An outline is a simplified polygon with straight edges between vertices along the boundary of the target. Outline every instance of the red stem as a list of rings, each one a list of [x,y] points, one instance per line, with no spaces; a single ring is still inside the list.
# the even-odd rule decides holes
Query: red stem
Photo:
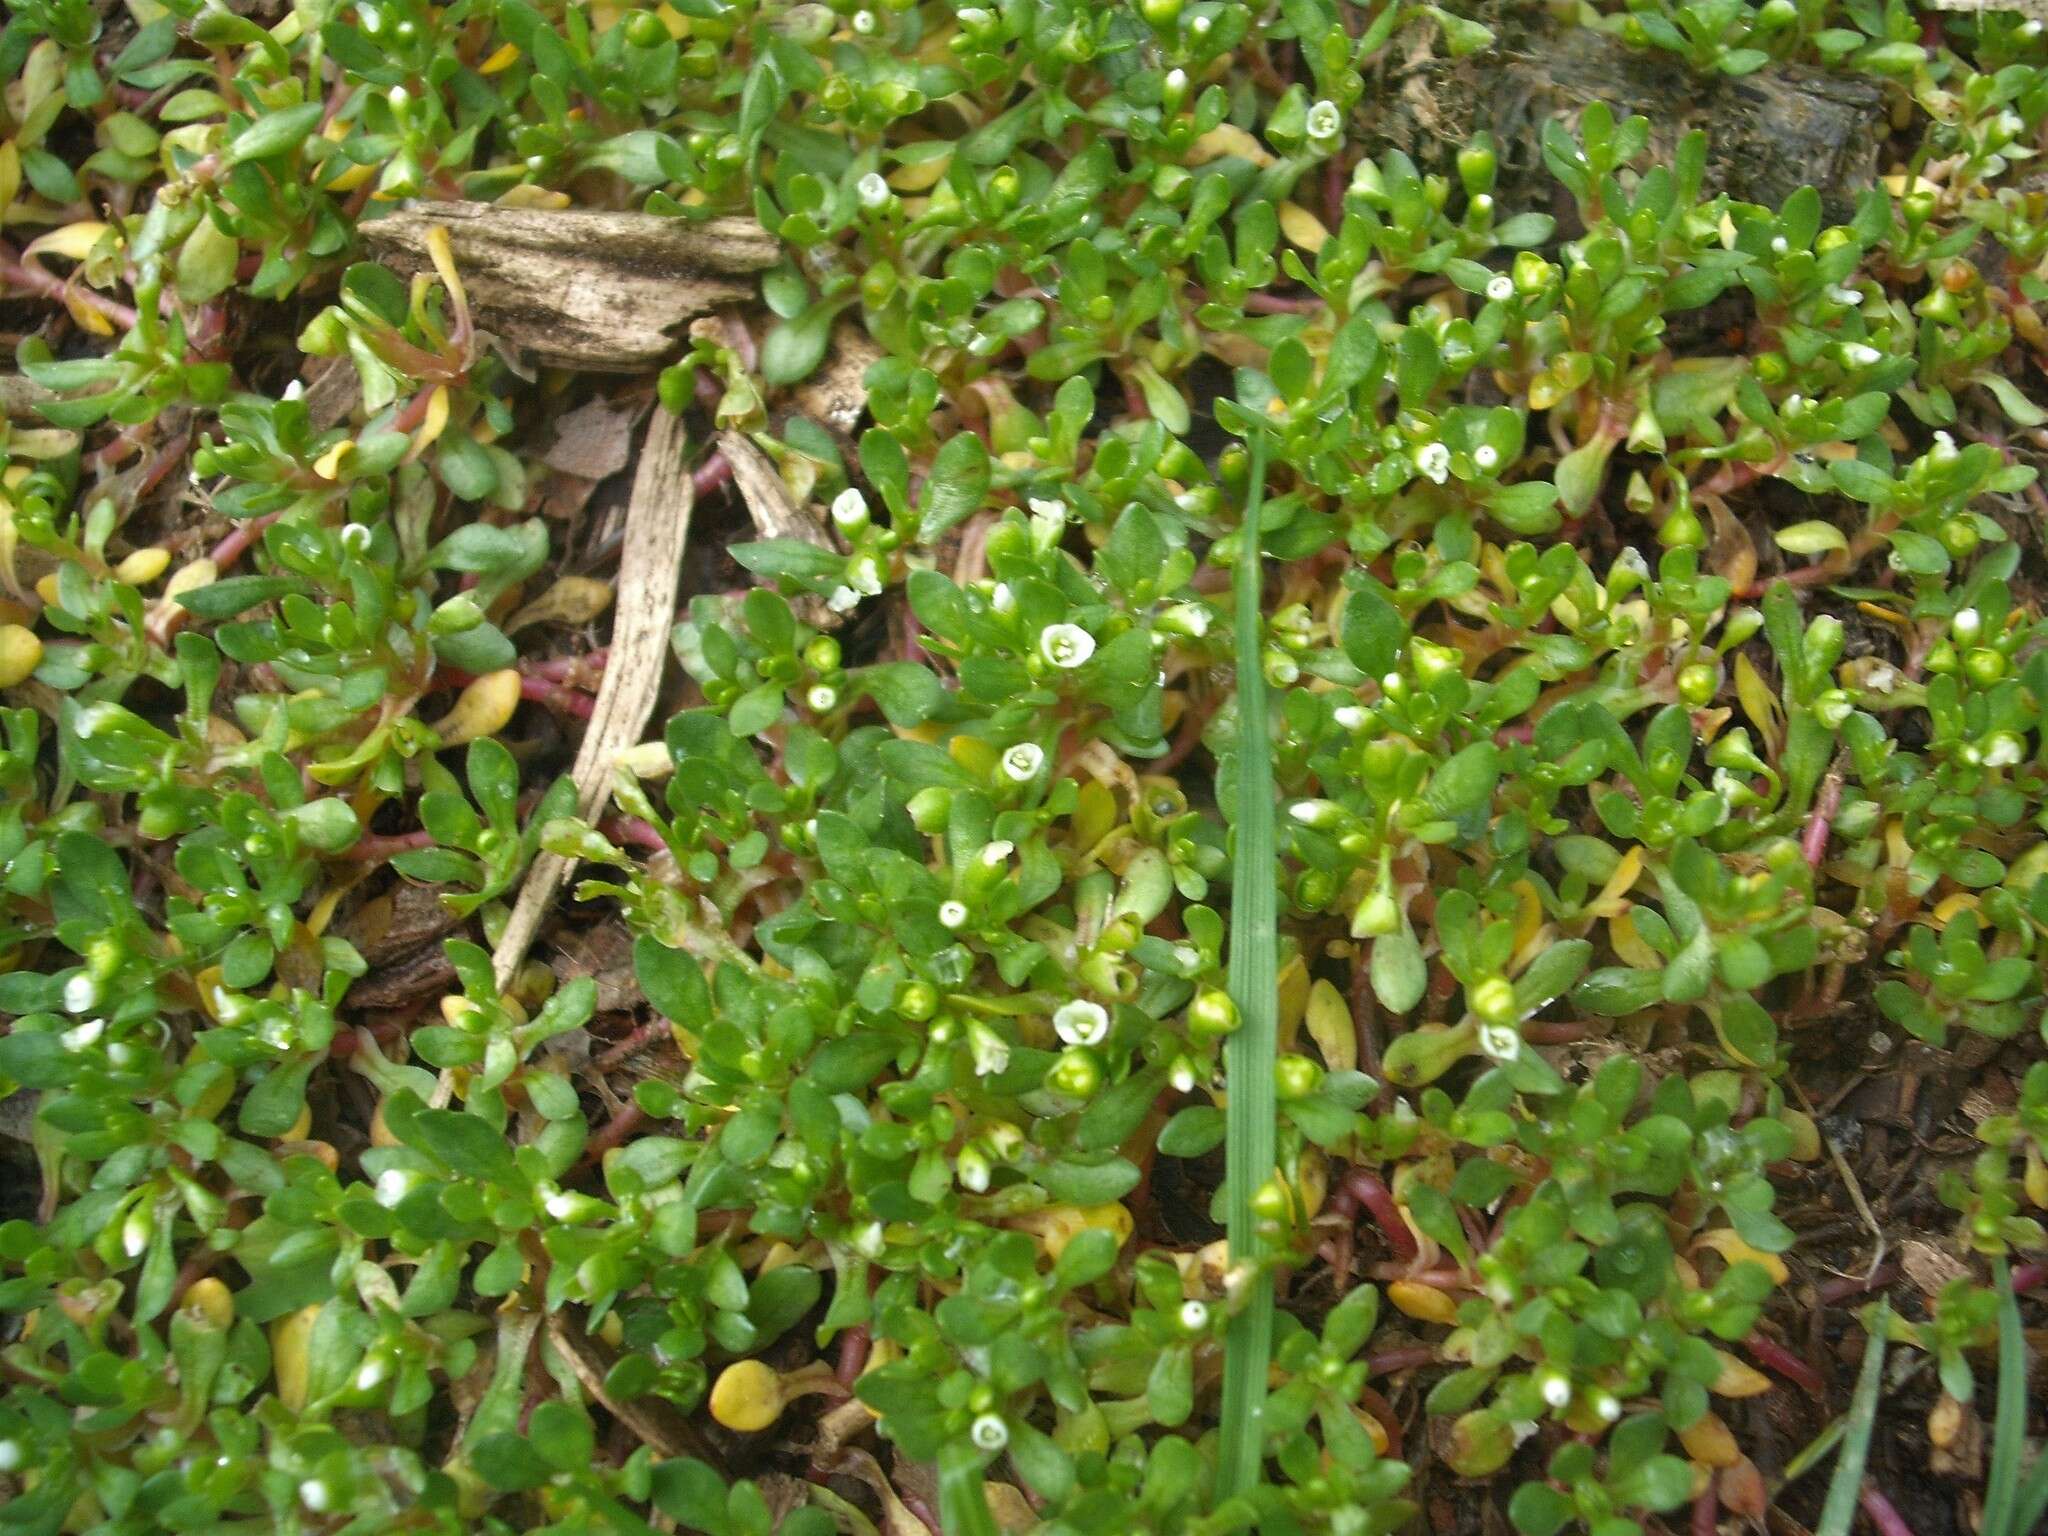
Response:
[[[73,284],[20,257],[10,246],[0,242],[0,278],[37,296],[64,302],[75,301],[131,331],[138,323],[138,315],[134,308],[105,297],[89,287]]]
[[[705,497],[714,493],[731,479],[732,473],[731,465],[721,452],[714,451],[693,473],[693,494],[697,497]]]
[[[215,565],[217,575],[223,575],[234,566],[264,531],[281,517],[283,513],[271,513],[250,519],[239,525],[214,546],[209,557]]]
[[[1823,1306],[1831,1306],[1889,1285],[1898,1278],[1899,1270],[1894,1266],[1887,1265],[1879,1268],[1867,1277],[1848,1276],[1836,1278],[1818,1286],[1815,1299]]]
[[[841,1385],[851,1389],[866,1367],[871,1352],[871,1335],[868,1325],[855,1325],[848,1328],[841,1334],[835,1374]]]
[[[383,862],[398,854],[433,847],[433,835],[425,829],[402,834],[367,834],[338,856],[352,862]]]
[[[1818,869],[1822,863],[1831,832],[1832,822],[1839,808],[1844,783],[1839,775],[1830,773],[1823,783],[1819,798],[1802,836],[1802,852],[1809,868]]]
[[[1797,1385],[1818,1399],[1825,1399],[1826,1389],[1823,1379],[1807,1362],[1764,1334],[1755,1333],[1746,1340],[1746,1346],[1759,1363]]]
[[[1690,1525],[1691,1536],[1716,1536],[1718,1528],[1718,1500],[1714,1481],[1710,1476],[1705,1487],[1694,1502]]]
[[[1386,1184],[1375,1175],[1366,1170],[1354,1168],[1345,1175],[1344,1185],[1372,1215],[1398,1257],[1411,1260],[1419,1254],[1419,1248]]]
[[[1427,1346],[1413,1346],[1382,1351],[1365,1358],[1370,1376],[1389,1375],[1437,1363],[1439,1354],[1435,1348]]]
[[[1883,1536],[1914,1536],[1912,1529],[1885,1495],[1867,1480],[1861,1489],[1860,1502],[1862,1509]]]

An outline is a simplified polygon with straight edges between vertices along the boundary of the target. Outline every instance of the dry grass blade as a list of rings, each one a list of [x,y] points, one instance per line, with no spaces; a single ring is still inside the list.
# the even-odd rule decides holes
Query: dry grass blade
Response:
[[[835,546],[817,520],[796,504],[777,469],[764,452],[739,431],[726,430],[719,433],[719,449],[732,469],[734,482],[760,535],[765,539],[793,539],[830,552]],[[838,628],[844,619],[814,596],[797,599],[792,605],[802,622],[821,628]]]
[[[589,819],[604,802],[616,757],[639,743],[656,701],[677,601],[680,561],[687,539],[693,505],[692,478],[682,458],[686,432],[679,417],[657,410],[646,432],[627,514],[614,626],[601,686],[572,771],[581,815]],[[541,853],[529,869],[492,960],[499,985],[508,986],[572,864],[556,854]]]

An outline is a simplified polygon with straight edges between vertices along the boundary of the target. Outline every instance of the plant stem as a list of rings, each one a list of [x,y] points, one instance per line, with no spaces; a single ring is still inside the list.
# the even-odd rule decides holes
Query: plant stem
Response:
[[[1274,1299],[1273,1275],[1260,1265],[1264,1253],[1252,1199],[1274,1172],[1276,1107],[1274,1076],[1276,1037],[1277,916],[1273,789],[1262,656],[1262,599],[1260,528],[1267,450],[1263,435],[1250,439],[1251,472],[1234,575],[1238,734],[1236,757],[1236,835],[1228,964],[1230,989],[1240,1023],[1226,1044],[1228,1247],[1232,1271],[1255,1266],[1241,1305],[1226,1332],[1219,1495],[1226,1500],[1256,1484],[1261,1466]]]

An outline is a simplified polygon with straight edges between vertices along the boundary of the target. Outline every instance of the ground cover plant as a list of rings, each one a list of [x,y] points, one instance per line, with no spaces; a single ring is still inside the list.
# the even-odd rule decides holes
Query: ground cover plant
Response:
[[[2048,1253],[2048,774],[2043,770],[2048,41],[2024,14],[1848,0],[1353,4],[1345,0],[673,0],[655,7],[534,0],[17,0],[0,40],[0,1023],[0,1532],[1259,1533],[2035,1532],[2048,1497],[2038,1386]],[[1529,94],[1594,58],[1616,100]]]

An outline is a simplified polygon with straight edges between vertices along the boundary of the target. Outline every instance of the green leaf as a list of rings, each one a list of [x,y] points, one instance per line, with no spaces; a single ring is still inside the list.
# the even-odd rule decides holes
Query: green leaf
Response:
[[[1848,1536],[1856,1516],[1866,1460],[1882,1389],[1882,1370],[1890,1308],[1882,1299],[1877,1304],[1867,1341],[1858,1380],[1851,1402],[1841,1449],[1814,1536]],[[1987,1510],[1986,1533],[1993,1531]]]
[[[1426,988],[1427,970],[1420,946],[1412,932],[1404,928],[1374,939],[1369,969],[1369,978],[1375,995],[1383,1008],[1394,1015],[1406,1015],[1419,1004]]]
[[[990,465],[986,448],[976,434],[964,431],[949,439],[937,453],[919,501],[918,541],[929,544],[982,507],[990,484]]]
[[[324,101],[314,101],[266,114],[236,136],[223,153],[223,160],[229,165],[265,157],[299,146],[315,131],[326,111]]]

